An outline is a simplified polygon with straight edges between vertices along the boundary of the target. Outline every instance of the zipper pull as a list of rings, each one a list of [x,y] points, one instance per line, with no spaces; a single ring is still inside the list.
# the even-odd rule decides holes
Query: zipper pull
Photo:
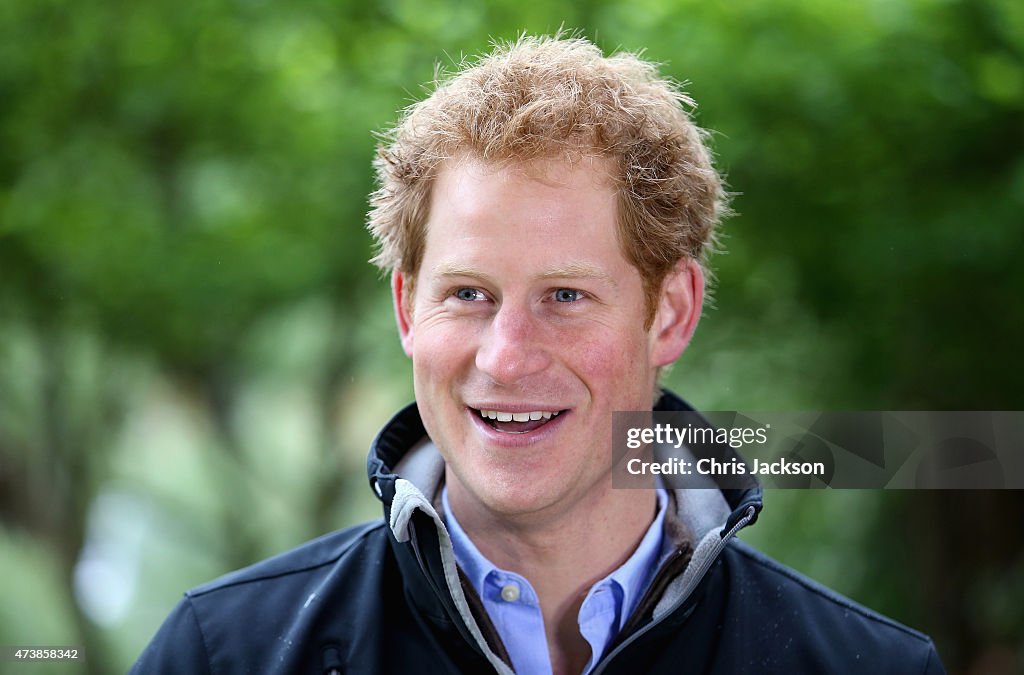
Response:
[[[343,665],[339,648],[333,645],[329,645],[323,649],[323,662],[324,666],[323,675],[342,675],[341,665]]]

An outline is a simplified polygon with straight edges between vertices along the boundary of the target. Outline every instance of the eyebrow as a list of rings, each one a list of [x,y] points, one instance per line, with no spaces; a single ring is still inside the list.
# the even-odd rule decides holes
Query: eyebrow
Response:
[[[564,266],[551,269],[544,272],[537,277],[541,279],[588,279],[606,282],[614,287],[618,288],[618,283],[613,277],[597,267],[586,263],[571,263]]]
[[[590,279],[605,282],[618,289],[619,284],[613,277],[596,266],[585,263],[570,263],[565,265],[546,270],[534,278],[543,280],[558,279]],[[480,279],[486,281],[492,281],[492,277],[486,273],[477,269],[450,262],[443,262],[433,267],[432,273],[435,278],[450,276],[460,276]]]
[[[476,269],[449,262],[442,262],[432,268],[432,276],[436,278],[447,277],[467,277],[479,279],[486,281],[492,281],[490,275]]]

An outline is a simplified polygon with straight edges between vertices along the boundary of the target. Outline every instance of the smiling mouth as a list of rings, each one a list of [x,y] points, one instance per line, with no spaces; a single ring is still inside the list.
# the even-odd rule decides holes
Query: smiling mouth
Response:
[[[484,422],[499,432],[513,434],[525,434],[536,430],[547,424],[565,410],[549,411],[512,412],[482,409],[471,409],[482,418]]]

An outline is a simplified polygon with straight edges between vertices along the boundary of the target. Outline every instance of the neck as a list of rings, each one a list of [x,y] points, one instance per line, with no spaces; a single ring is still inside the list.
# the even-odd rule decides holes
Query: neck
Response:
[[[653,491],[611,489],[610,480],[604,490],[593,490],[577,502],[554,513],[538,513],[509,515],[494,513],[474,499],[449,475],[449,503],[462,528],[484,556],[498,567],[520,574],[530,582],[539,598],[554,673],[581,672],[590,656],[590,647],[578,630],[578,615],[581,604],[592,586],[624,563],[636,549],[654,518],[657,503]]]

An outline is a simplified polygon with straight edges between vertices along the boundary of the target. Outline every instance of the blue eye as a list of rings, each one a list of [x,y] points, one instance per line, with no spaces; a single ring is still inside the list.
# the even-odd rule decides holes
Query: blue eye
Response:
[[[563,288],[561,289],[557,289],[554,293],[554,297],[557,302],[565,303],[569,303],[577,301],[581,298],[582,294],[580,291],[572,289]]]
[[[460,288],[455,292],[455,296],[460,300],[468,302],[472,302],[484,299],[482,292],[473,288]]]

